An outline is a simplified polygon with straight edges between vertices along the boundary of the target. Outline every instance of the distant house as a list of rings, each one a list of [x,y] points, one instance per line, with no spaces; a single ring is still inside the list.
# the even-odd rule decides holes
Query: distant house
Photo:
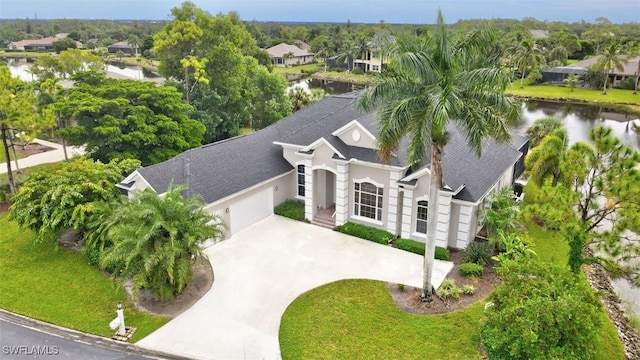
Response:
[[[600,57],[599,55],[578,62],[568,66],[556,67],[542,71],[542,81],[546,83],[560,83],[571,74],[584,75],[587,73],[587,69],[596,64]],[[615,86],[630,76],[636,76],[639,68],[640,57],[626,57],[627,63],[622,71],[615,69],[609,75],[609,83]]]
[[[427,229],[427,215],[431,168],[428,162],[416,170],[408,166],[406,138],[386,163],[379,159],[376,150],[378,124],[373,113],[362,112],[354,107],[357,92],[327,97],[255,133],[228,139],[187,151],[167,161],[136,170],[117,185],[127,195],[147,188],[163,195],[171,184],[187,184],[186,194],[200,196],[206,204],[205,210],[222,218],[229,227],[228,237],[272,214],[274,206],[288,199],[297,199],[305,203],[305,219],[332,227],[350,222],[358,223],[389,231],[395,235],[424,242],[428,232],[435,231],[437,245],[443,247],[466,248],[483,226],[482,210],[489,204],[487,197],[499,189],[510,187],[523,170],[523,160],[528,148],[528,139],[515,133],[510,144],[487,140],[480,158],[468,146],[464,134],[453,123],[446,128],[451,137],[443,150],[444,189],[440,191],[438,200],[437,227]]]
[[[531,35],[536,39],[545,39],[549,37],[550,35],[549,31],[543,30],[530,30]]]
[[[311,46],[305,42],[301,40],[294,40],[294,45],[295,45],[301,49],[304,50],[310,50]]]
[[[53,42],[67,37],[68,33],[59,33],[54,36],[37,39],[33,39],[23,40],[15,42],[10,42],[7,47],[9,50],[16,51],[53,51]],[[78,48],[82,48],[82,43],[76,40],[76,45]]]
[[[283,43],[278,44],[267,49],[266,50],[275,66],[283,67],[295,65],[299,65],[311,63],[314,61],[314,54],[309,52],[308,50],[304,50],[294,45]]]
[[[133,55],[135,50],[134,47],[130,46],[128,42],[124,41],[120,41],[106,47],[109,54],[115,54],[119,52],[117,51],[121,51],[125,54],[129,55]]]
[[[395,40],[388,30],[381,30],[376,33],[368,44],[369,49],[363,54],[353,60],[353,67],[354,69],[358,68],[363,70],[363,72],[382,72],[383,60],[381,56],[381,50],[385,43],[395,42]]]

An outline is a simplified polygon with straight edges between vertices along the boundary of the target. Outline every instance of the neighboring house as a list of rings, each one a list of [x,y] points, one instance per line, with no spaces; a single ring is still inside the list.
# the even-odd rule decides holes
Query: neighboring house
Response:
[[[314,54],[309,52],[308,50],[304,50],[294,45],[290,45],[285,43],[281,43],[267,49],[266,50],[275,66],[284,67],[312,63],[314,60]]]
[[[359,68],[366,72],[381,72],[383,63],[381,58],[379,49],[370,49],[364,54],[360,57],[355,58],[353,61],[353,68]]]
[[[133,55],[134,53],[134,47],[130,46],[127,41],[120,41],[106,47],[109,54],[115,54],[119,52],[117,51],[122,51],[124,54],[129,55]]]
[[[68,34],[64,33],[59,33],[52,37],[47,37],[39,39],[35,39],[23,40],[15,42],[10,42],[7,46],[8,49],[14,51],[53,51],[53,42],[62,38],[66,38]],[[76,45],[78,48],[82,48],[83,44],[76,40]]]
[[[128,176],[117,186],[130,196],[133,191],[150,188],[162,195],[171,184],[187,184],[185,195],[201,195],[208,213],[219,215],[229,226],[229,236],[272,214],[274,206],[288,199],[298,199],[305,202],[305,217],[310,220],[324,216],[334,225],[355,222],[387,230],[399,236],[425,242],[427,231],[437,231],[437,246],[464,248],[472,241],[483,225],[478,210],[483,208],[487,196],[497,189],[512,186],[514,179],[522,173],[523,154],[528,146],[528,139],[515,134],[511,144],[500,144],[488,139],[479,159],[468,146],[465,139],[453,126],[449,128],[451,136],[443,155],[444,178],[447,188],[440,193],[437,229],[427,229],[426,217],[430,170],[428,165],[413,171],[405,164],[405,148],[400,147],[388,164],[378,160],[375,145],[376,124],[375,115],[354,110],[353,102],[357,93],[327,97],[260,131],[192,149],[162,163],[142,168]]]
[[[584,75],[587,73],[587,69],[595,65],[600,57],[600,55],[589,58],[567,66],[556,67],[542,71],[542,81],[548,83],[561,83],[569,74]],[[626,57],[627,63],[622,71],[615,69],[609,75],[609,83],[615,86],[628,77],[638,75],[638,64],[640,60],[640,57]]]
[[[545,39],[549,37],[550,35],[549,31],[543,30],[530,30],[531,35],[536,39]]]
[[[309,51],[311,47],[310,45],[305,42],[301,40],[294,40],[294,45],[295,45],[300,48],[300,49]]]

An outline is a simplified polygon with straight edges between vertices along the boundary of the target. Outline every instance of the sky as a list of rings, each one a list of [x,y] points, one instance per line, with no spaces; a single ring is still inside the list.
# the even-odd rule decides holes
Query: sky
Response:
[[[577,22],[583,20],[594,23],[598,17],[605,17],[614,23],[640,22],[640,0],[442,0],[438,1],[426,0],[193,0],[196,6],[213,14],[237,11],[242,20],[275,21],[328,22],[378,23],[381,19],[388,23],[430,24],[435,22],[437,10],[441,8],[446,23],[454,23],[460,19],[481,19],[504,18],[520,20],[527,17],[550,21]],[[52,19],[59,18],[169,20],[170,9],[181,4],[183,0],[0,0],[0,19],[23,19],[27,18]]]

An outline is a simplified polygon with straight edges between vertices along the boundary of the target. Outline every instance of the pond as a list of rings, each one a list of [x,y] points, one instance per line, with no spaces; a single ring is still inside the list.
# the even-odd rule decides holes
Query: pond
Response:
[[[527,128],[537,120],[549,116],[555,116],[565,124],[569,133],[569,141],[573,143],[581,141],[588,142],[589,132],[595,126],[602,125],[612,128],[613,134],[626,144],[640,151],[640,136],[633,131],[633,123],[640,127],[640,121],[637,116],[626,115],[604,107],[582,104],[559,103],[539,101],[523,101],[521,119],[513,128],[524,135]],[[313,79],[302,79],[290,83],[288,88],[301,87],[306,90],[318,88],[322,88],[329,94],[340,94],[365,88],[365,86],[351,83],[335,81],[328,81]]]
[[[135,66],[119,64],[107,64],[107,68],[106,72],[108,77],[129,79],[155,81],[161,79],[158,75],[139,66]],[[18,59],[10,58],[4,59],[0,58],[0,61],[6,61],[9,69],[13,76],[17,76],[24,81],[32,81],[33,79],[30,69],[33,64],[33,59]]]

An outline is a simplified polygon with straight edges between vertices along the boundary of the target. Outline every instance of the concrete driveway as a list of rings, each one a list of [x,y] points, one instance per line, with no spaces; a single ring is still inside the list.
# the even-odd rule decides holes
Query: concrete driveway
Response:
[[[372,279],[399,283],[420,287],[422,283],[422,256],[366,241],[312,225],[273,215],[234,235],[232,238],[208,248],[205,252],[209,256],[215,275],[215,280],[211,290],[192,307],[164,326],[137,343],[140,347],[200,359],[280,359],[280,353],[278,336],[281,317],[290,303],[303,293],[327,283],[343,279]],[[437,288],[454,265],[449,262],[436,261],[433,282]]]

